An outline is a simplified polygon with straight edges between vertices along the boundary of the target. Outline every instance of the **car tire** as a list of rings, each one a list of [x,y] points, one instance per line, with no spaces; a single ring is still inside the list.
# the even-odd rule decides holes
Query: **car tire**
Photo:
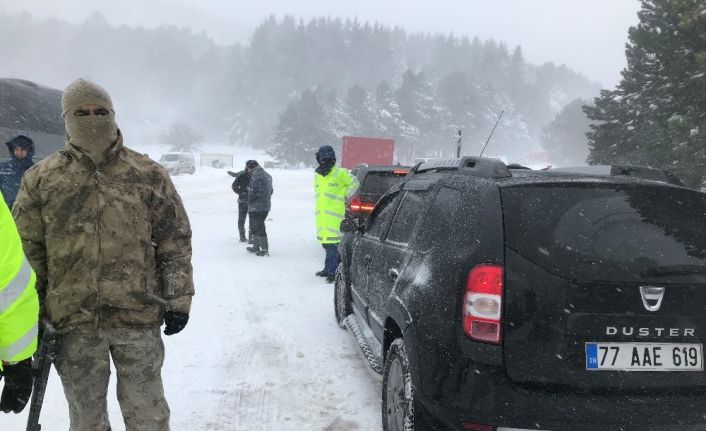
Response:
[[[348,288],[347,283],[343,274],[342,264],[339,263],[336,272],[334,282],[334,306],[335,316],[337,323],[341,328],[346,329],[344,319],[352,313],[352,310],[350,296],[350,291]]]
[[[189,175],[191,175],[195,174],[195,167],[192,167],[189,173]]]
[[[403,338],[396,338],[389,347],[383,371],[382,400],[382,422],[384,431],[419,431],[427,429],[422,418],[423,411],[415,396],[410,369],[407,348]]]

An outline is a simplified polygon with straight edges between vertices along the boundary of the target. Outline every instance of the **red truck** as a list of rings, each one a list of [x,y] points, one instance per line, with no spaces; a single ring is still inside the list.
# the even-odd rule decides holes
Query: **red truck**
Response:
[[[393,165],[394,139],[343,136],[341,166],[348,169],[352,169],[361,164],[374,165]]]

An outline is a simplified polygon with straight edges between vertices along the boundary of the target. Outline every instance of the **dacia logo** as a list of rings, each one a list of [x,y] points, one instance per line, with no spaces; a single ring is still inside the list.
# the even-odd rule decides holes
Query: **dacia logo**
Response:
[[[339,187],[339,183],[329,183],[329,186],[332,187]]]

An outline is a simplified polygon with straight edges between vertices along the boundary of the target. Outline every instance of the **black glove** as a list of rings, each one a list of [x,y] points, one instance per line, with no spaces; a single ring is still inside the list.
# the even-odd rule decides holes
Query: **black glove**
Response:
[[[168,336],[178,333],[183,330],[187,323],[189,318],[189,314],[176,311],[165,311],[164,315],[164,319],[165,325],[164,334]]]
[[[3,373],[5,381],[4,386],[0,400],[0,410],[5,413],[13,412],[20,413],[26,405],[31,395],[33,384],[33,372],[31,359],[30,358],[13,365],[5,365]]]

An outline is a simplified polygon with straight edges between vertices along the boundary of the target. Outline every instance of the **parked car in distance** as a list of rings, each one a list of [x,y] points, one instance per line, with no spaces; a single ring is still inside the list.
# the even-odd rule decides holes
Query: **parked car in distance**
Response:
[[[363,226],[355,218],[342,221],[341,259],[335,278],[334,309],[337,323],[351,331],[369,368],[382,379],[381,408],[384,430],[473,430],[477,431],[538,430],[706,430],[706,406],[703,346],[706,330],[706,193],[669,184],[649,169],[608,169],[601,173],[510,168],[500,161],[466,156],[460,159],[423,163],[382,197]]]
[[[363,222],[372,210],[377,202],[390,188],[403,180],[411,169],[411,166],[376,166],[360,165],[350,172],[359,180],[359,187],[353,195],[349,199],[346,208],[346,218],[357,217]]]
[[[171,175],[179,175],[184,173],[191,174],[195,174],[195,159],[193,154],[191,153],[174,152],[165,154],[160,157],[159,162],[167,171]]]

